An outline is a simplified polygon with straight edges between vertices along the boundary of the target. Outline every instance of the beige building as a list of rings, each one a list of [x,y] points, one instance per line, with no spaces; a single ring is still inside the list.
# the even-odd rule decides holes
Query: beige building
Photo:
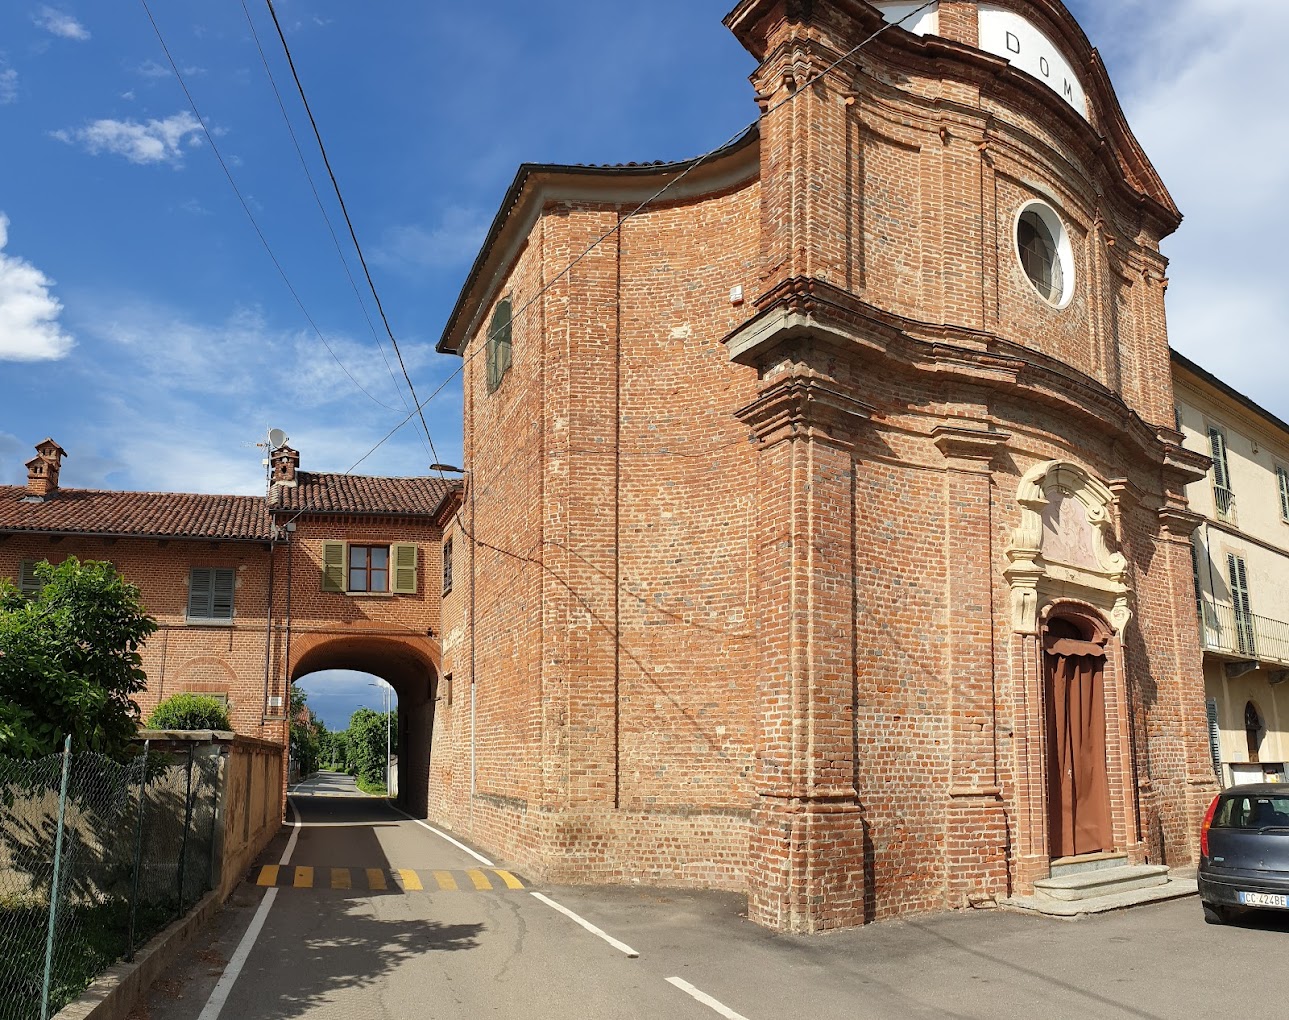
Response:
[[[1206,478],[1187,486],[1190,507],[1204,519],[1194,534],[1196,615],[1203,649],[1209,724],[1214,764],[1225,784],[1288,780],[1289,744],[1289,425],[1175,351],[1173,363],[1178,422],[1188,448],[1208,454],[1214,462]]]

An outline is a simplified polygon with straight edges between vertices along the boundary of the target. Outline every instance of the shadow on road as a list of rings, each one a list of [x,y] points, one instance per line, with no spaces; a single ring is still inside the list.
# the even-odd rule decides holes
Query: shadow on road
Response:
[[[267,928],[256,948],[257,964],[270,979],[259,983],[255,1016],[269,1020],[285,1020],[303,1015],[322,1005],[354,1002],[353,992],[379,986],[385,976],[410,959],[436,953],[476,949],[483,924],[446,925],[429,920],[375,918],[346,899],[332,898],[318,902],[307,923],[308,933],[296,933],[294,923],[271,934]]]

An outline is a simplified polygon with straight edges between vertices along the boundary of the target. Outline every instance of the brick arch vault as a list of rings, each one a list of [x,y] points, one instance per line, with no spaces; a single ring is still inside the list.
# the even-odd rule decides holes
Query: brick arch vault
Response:
[[[427,814],[429,766],[435,704],[438,694],[440,651],[435,641],[420,636],[352,634],[343,636],[325,635],[296,635],[292,656],[291,681],[322,670],[343,669],[373,674],[391,684],[397,694],[398,764],[398,804],[412,816],[422,818]]]

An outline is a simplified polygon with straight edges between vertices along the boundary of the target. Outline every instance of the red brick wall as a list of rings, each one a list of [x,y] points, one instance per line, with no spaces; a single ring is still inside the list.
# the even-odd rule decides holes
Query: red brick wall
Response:
[[[1143,205],[1130,149],[1109,153],[1086,125],[1038,87],[1025,91],[984,63],[888,38],[822,84],[801,86],[865,31],[840,4],[791,5],[788,19],[766,3],[764,62],[753,81],[763,100],[759,181],[651,209],[609,233],[635,202],[607,206],[588,184],[585,200],[547,203],[490,301],[511,294],[517,309],[552,284],[515,327],[514,368],[495,394],[486,392],[482,351],[490,305],[466,347],[466,453],[472,488],[453,534],[474,552],[473,584],[445,605],[445,670],[455,674],[454,704],[437,716],[431,813],[543,875],[564,880],[640,880],[746,888],[754,920],[807,932],[1027,892],[1048,870],[1042,657],[1035,637],[1015,632],[1007,551],[1022,518],[1017,487],[1033,465],[1067,460],[1114,487],[1113,528],[1128,562],[1134,619],[1107,647],[1114,845],[1135,860],[1189,861],[1203,779],[1202,673],[1184,591],[1184,539],[1161,524],[1185,473],[1166,430],[1171,404],[1159,239],[1175,226],[1165,200]],[[1068,308],[1048,306],[1022,275],[1013,230],[1021,205],[1037,196],[1057,207],[1071,236],[1077,287]],[[974,41],[974,9],[963,1],[941,11],[953,36]],[[1103,127],[1118,114],[1102,98],[1092,120]],[[609,234],[567,277],[559,276],[591,243]],[[1068,42],[1077,29],[1049,23]],[[730,304],[737,284],[750,301]]]

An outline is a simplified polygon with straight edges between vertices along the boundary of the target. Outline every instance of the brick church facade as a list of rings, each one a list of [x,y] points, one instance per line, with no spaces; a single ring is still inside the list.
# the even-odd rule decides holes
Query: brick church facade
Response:
[[[0,487],[0,574],[19,577],[28,561],[67,553],[116,561],[164,624],[147,648],[148,706],[176,689],[224,693],[240,731],[283,739],[287,684],[319,668],[358,668],[390,680],[399,692],[401,786],[408,806],[549,881],[701,886],[747,891],[751,919],[780,931],[817,932],[918,911],[987,903],[1030,892],[1057,862],[1092,854],[1138,863],[1188,864],[1215,781],[1207,742],[1186,491],[1209,467],[1175,428],[1160,243],[1181,216],[1125,121],[1100,58],[1060,0],[867,4],[861,0],[742,0],[725,23],[760,64],[751,79],[760,123],[732,144],[688,164],[611,167],[525,165],[508,192],[438,346],[464,360],[464,483],[309,474],[292,449],[273,450],[268,499],[60,490],[58,444],[42,443],[25,488]]]
[[[1190,514],[1184,492],[1208,467],[1174,428],[1160,245],[1181,216],[1125,120],[1099,57],[1060,0],[945,0],[860,46],[884,24],[920,6],[840,0],[743,0],[725,22],[760,64],[751,79],[763,116],[740,141],[691,164],[612,167],[524,165],[506,197],[438,347],[464,359],[467,495],[446,537],[459,549],[458,582],[443,603],[443,673],[455,679],[436,719],[430,777],[430,815],[554,880],[710,885],[748,891],[750,918],[780,930],[821,931],[913,911],[986,902],[1030,891],[1058,859],[1098,852],[1137,862],[1189,863],[1214,779],[1205,741],[1201,656],[1191,616]],[[682,179],[636,215],[637,206],[680,175]]]

